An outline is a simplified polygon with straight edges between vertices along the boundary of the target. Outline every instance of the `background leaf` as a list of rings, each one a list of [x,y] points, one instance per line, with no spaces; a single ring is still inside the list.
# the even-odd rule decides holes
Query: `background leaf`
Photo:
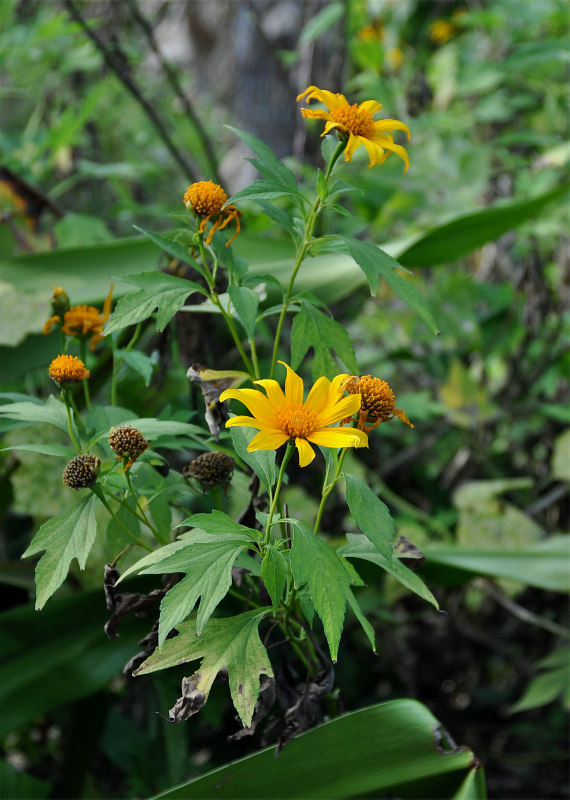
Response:
[[[362,479],[349,474],[345,474],[347,504],[356,523],[362,532],[376,547],[388,562],[392,562],[394,532],[394,524],[388,508],[376,495]]]
[[[313,380],[323,375],[331,378],[339,373],[339,368],[331,354],[332,349],[340,357],[350,372],[358,373],[358,366],[352,342],[343,326],[331,317],[322,312],[311,303],[303,301],[299,312],[294,318],[291,335],[291,365],[293,369],[297,369],[309,349],[313,347],[314,355],[312,370]]]

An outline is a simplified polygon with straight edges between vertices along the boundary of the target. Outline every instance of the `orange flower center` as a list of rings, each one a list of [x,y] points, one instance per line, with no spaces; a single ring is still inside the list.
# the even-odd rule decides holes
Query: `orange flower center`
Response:
[[[184,197],[184,203],[189,210],[192,209],[199,215],[203,217],[209,217],[217,215],[221,212],[222,207],[227,200],[227,195],[220,185],[216,184],[211,181],[200,181],[193,184],[187,188]]]
[[[84,364],[78,357],[67,355],[59,355],[50,363],[49,370],[50,377],[59,383],[76,382],[89,378],[90,371],[86,369]]]
[[[361,108],[360,105],[356,103],[352,105],[344,105],[330,112],[331,119],[335,122],[344,125],[348,131],[357,136],[361,136],[370,139],[373,132],[373,118],[371,113]]]
[[[317,417],[315,413],[308,411],[302,403],[290,404],[276,410],[275,415],[276,426],[290,437],[306,439],[317,427]]]
[[[358,378],[353,377],[348,380],[343,388],[350,394],[361,394],[361,412],[366,412],[369,417],[374,419],[379,418],[386,420],[392,417],[395,409],[395,396],[388,383],[372,376],[366,375]]]

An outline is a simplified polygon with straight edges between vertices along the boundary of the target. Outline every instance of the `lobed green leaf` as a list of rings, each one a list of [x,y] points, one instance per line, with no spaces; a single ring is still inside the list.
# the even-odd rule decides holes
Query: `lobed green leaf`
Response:
[[[339,368],[331,354],[333,349],[351,372],[358,373],[358,366],[352,342],[348,334],[341,324],[318,309],[304,298],[300,311],[294,318],[291,335],[291,365],[293,369],[297,368],[311,347],[314,351],[312,373],[315,380],[323,374],[331,378],[338,374]]]
[[[345,473],[347,504],[356,523],[364,535],[369,539],[388,562],[392,564],[393,544],[395,531],[393,521],[388,508],[361,478]]]

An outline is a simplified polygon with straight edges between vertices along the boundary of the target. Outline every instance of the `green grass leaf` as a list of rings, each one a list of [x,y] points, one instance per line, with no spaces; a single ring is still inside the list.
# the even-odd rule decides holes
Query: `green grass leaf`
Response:
[[[548,204],[566,197],[568,193],[568,183],[539,196],[526,201],[515,203],[507,203],[459,217],[429,231],[399,255],[400,262],[407,266],[431,266],[458,261],[487,242],[494,241],[508,231],[539,215]]]
[[[88,555],[95,540],[97,528],[95,514],[96,497],[89,492],[78,502],[59,515],[53,517],[41,526],[22,557],[29,557],[45,550],[36,567],[36,609],[41,609],[66,578],[72,559],[77,558],[80,569],[84,569]]]
[[[161,652],[157,650],[135,671],[134,675],[142,675],[202,658],[199,671],[195,674],[197,690],[203,692],[206,698],[219,671],[226,668],[228,672],[231,698],[245,728],[250,725],[259,692],[260,675],[274,676],[266,650],[259,637],[258,627],[262,619],[270,612],[270,608],[261,608],[231,618],[212,618],[200,637],[196,637],[196,626],[192,620],[178,625],[178,636],[165,642]]]
[[[196,291],[207,297],[206,291],[199,285],[192,281],[159,272],[153,271],[122,277],[124,281],[142,288],[119,299],[117,305],[104,329],[104,334],[108,335],[123,328],[141,321],[147,318],[157,310],[157,330],[162,331],[173,317],[185,303],[189,295]]]
[[[294,318],[291,335],[291,365],[293,369],[297,369],[309,349],[313,347],[314,353],[312,372],[314,380],[323,375],[331,378],[339,373],[339,368],[330,351],[334,351],[341,358],[349,371],[357,374],[359,370],[352,342],[344,327],[332,318],[321,311],[313,304],[304,300],[299,312]]]
[[[362,479],[349,474],[345,474],[347,504],[356,523],[362,532],[375,546],[388,562],[392,564],[393,544],[395,531],[393,521],[388,508],[376,495]]]
[[[486,800],[483,769],[471,767],[476,760],[473,751],[465,747],[438,749],[441,725],[426,707],[413,699],[399,699],[379,704],[340,716],[298,736],[285,747],[276,760],[273,745],[159,794],[154,800],[184,800],[189,797],[222,800],[277,800],[285,795],[292,800],[344,800],[348,798],[390,796],[442,800],[454,797],[473,800]],[[470,794],[458,794],[466,784],[476,784],[476,791]]]

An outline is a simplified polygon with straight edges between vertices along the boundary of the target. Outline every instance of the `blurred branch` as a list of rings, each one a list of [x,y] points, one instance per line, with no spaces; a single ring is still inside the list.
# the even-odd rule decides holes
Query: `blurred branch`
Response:
[[[477,587],[481,588],[487,593],[500,605],[506,610],[523,622],[543,629],[557,636],[570,640],[570,631],[561,625],[534,613],[525,608],[503,594],[491,581],[484,579],[479,579],[473,582]]]
[[[146,18],[141,14],[136,0],[127,0],[131,14],[144,33],[150,46],[156,57],[172,89],[180,101],[185,112],[192,123],[202,143],[209,165],[212,176],[217,183],[221,183],[218,169],[218,161],[205,129],[186,94],[182,89],[175,71],[169,63],[163,57],[155,37],[153,29]]]
[[[117,52],[113,53],[89,26],[72,0],[63,0],[63,4],[67,9],[70,15],[80,26],[101,54],[105,62],[127,89],[146,114],[174,159],[183,170],[189,180],[194,181],[198,180],[197,171],[189,160],[182,154],[173,141],[161,118],[150,103],[141,93],[131,76],[128,66],[129,62],[126,54],[117,47]]]

